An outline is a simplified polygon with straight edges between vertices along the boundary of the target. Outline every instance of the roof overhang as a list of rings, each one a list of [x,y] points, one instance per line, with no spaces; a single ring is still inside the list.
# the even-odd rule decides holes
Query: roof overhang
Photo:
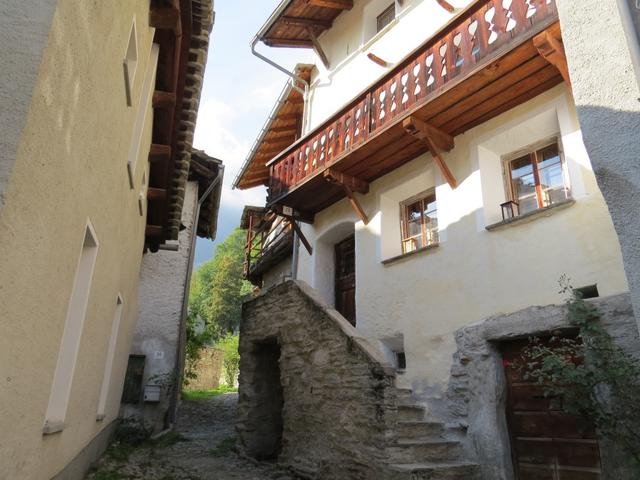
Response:
[[[353,0],[283,0],[278,6],[258,33],[257,37],[268,46],[277,47],[290,47],[313,48],[313,37],[318,36],[331,27],[335,19],[345,10],[350,10],[353,6]]]
[[[189,169],[189,180],[198,182],[199,186],[198,190],[200,195],[204,193],[215,180],[216,184],[213,189],[202,202],[197,221],[197,235],[202,238],[215,239],[217,231],[217,226],[221,195],[224,170],[222,165],[222,161],[216,158],[207,155],[204,151],[193,149]]]
[[[294,88],[291,82],[287,82],[275,104],[240,171],[234,181],[234,188],[246,189],[268,184],[269,171],[266,165],[272,158],[295,142],[301,136],[301,125],[304,108],[304,98],[298,89]],[[298,64],[294,70],[295,75],[309,82],[314,65]]]

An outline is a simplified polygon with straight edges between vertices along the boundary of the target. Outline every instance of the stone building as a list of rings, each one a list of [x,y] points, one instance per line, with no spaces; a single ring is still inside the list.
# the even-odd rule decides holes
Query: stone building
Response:
[[[0,370],[3,384],[0,390],[0,479],[82,479],[91,461],[102,452],[114,428],[119,409],[124,377],[138,314],[138,288],[143,257],[178,239],[190,165],[192,141],[204,65],[197,62],[207,47],[213,16],[211,0],[117,0],[90,2],[67,0],[10,0],[3,3],[0,21],[0,86],[2,134],[0,160],[0,303],[3,309],[0,340]]]
[[[267,185],[266,209],[247,208],[242,223],[248,231],[246,274],[263,292],[245,304],[241,328],[240,437],[243,448],[256,457],[273,457],[308,478],[480,478],[489,480],[520,478],[632,478],[618,449],[541,400],[541,388],[516,380],[509,364],[532,334],[543,338],[558,330],[570,334],[557,281],[564,275],[604,312],[603,322],[615,338],[632,351],[640,350],[629,288],[636,267],[625,264],[614,226],[589,155],[592,150],[612,165],[623,152],[621,171],[636,172],[633,145],[607,153],[597,145],[606,128],[582,130],[584,116],[575,95],[627,103],[630,115],[608,116],[622,127],[609,140],[634,144],[629,132],[637,120],[631,43],[626,35],[623,2],[594,2],[586,13],[568,0],[387,1],[381,0],[282,1],[251,44],[257,57],[271,62],[264,46],[313,48],[317,63],[294,68],[235,184],[239,189]],[[625,89],[613,99],[585,58],[592,34],[608,44],[606,52],[625,47],[612,61]],[[291,245],[286,252],[273,246],[286,231]],[[585,18],[598,17],[595,31]],[[582,58],[573,63],[564,50]]]
[[[143,256],[138,296],[139,314],[131,349],[130,362],[131,375],[126,382],[122,413],[124,417],[136,416],[144,419],[146,423],[156,431],[168,428],[174,423],[182,382],[182,373],[184,365],[188,293],[194,257],[195,242],[197,237],[214,239],[216,235],[218,210],[222,188],[223,168],[221,161],[208,156],[203,151],[193,150],[191,157],[189,175],[185,190],[180,232],[177,241],[167,243],[156,253],[148,253]]]

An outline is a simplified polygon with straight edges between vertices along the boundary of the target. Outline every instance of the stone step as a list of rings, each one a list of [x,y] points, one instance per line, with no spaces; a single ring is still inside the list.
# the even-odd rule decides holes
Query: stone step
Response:
[[[451,463],[418,463],[396,464],[389,465],[389,469],[390,475],[386,478],[390,480],[478,480],[480,473],[479,467],[475,464],[460,462],[453,462]]]
[[[424,419],[425,411],[424,406],[415,404],[399,404],[397,408],[398,408],[398,421],[420,421]]]
[[[429,437],[443,437],[446,429],[444,423],[424,421],[419,420],[417,421],[397,421],[395,429],[397,439],[415,439]]]
[[[397,400],[398,404],[409,404],[413,402],[413,392],[411,389],[401,388],[396,388],[397,396]]]
[[[439,462],[453,461],[459,457],[462,449],[460,442],[434,439],[414,439],[412,440],[398,440],[387,447],[387,452],[391,460],[394,464],[401,463]]]

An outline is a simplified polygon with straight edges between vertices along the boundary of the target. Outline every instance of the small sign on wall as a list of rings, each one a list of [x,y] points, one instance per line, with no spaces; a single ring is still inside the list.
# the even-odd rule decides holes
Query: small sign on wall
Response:
[[[157,385],[145,385],[144,390],[144,402],[151,403],[156,403],[160,401],[161,386]]]

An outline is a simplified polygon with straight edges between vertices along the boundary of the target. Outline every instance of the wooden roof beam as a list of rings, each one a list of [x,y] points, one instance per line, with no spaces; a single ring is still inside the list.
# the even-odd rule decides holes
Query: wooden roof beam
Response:
[[[279,19],[284,24],[289,26],[304,27],[309,27],[327,29],[332,27],[332,21],[310,18],[297,17],[289,16],[284,16]]]
[[[279,47],[302,48],[313,48],[313,44],[311,40],[303,39],[276,38],[275,38],[265,38],[264,41],[265,44],[271,47]]]
[[[324,170],[324,178],[331,183],[334,183],[342,187],[352,207],[362,222],[366,225],[369,223],[369,219],[360,203],[354,194],[354,190],[365,195],[368,191],[369,187],[368,183],[362,180],[331,169]]]
[[[167,192],[165,189],[155,188],[149,187],[147,190],[147,199],[151,201],[161,200],[165,200],[167,197]]]
[[[533,43],[539,54],[559,71],[566,85],[571,89],[571,84],[565,52],[560,33],[557,29],[547,29],[533,38]]]
[[[312,224],[314,220],[314,214],[310,212],[307,212],[294,209],[290,207],[278,204],[268,206],[270,207],[268,208],[278,215],[306,223]]]
[[[145,232],[146,237],[160,237],[163,235],[164,229],[162,226],[156,225],[146,225]]]
[[[307,5],[327,8],[341,10],[351,10],[353,7],[353,0],[306,0]]]
[[[403,122],[403,127],[407,133],[417,138],[426,144],[438,167],[446,181],[453,189],[457,188],[457,180],[443,159],[438,149],[451,150],[454,145],[453,137],[440,130],[413,116],[409,116]]]

